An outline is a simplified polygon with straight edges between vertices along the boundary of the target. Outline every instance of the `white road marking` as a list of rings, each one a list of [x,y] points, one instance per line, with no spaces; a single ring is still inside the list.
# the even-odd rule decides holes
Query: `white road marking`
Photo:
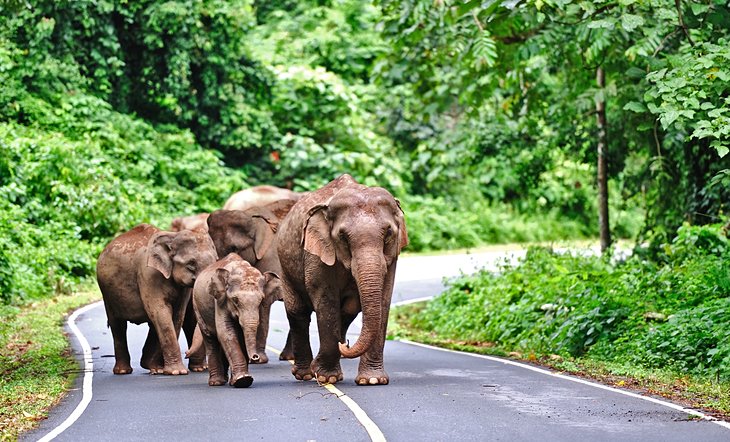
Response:
[[[350,397],[330,383],[321,384],[321,385],[341,400],[353,413],[357,419],[363,426],[373,442],[385,442],[386,438],[380,429],[361,407]],[[281,351],[268,345],[266,348],[278,355],[282,352]],[[288,362],[293,364],[293,360]]]
[[[401,339],[398,341],[408,344],[434,350],[470,356],[519,367],[542,374],[578,383],[597,388],[617,393],[634,398],[644,400],[689,414],[711,422],[721,426],[730,430],[730,423],[718,419],[714,417],[693,409],[683,407],[680,405],[654,398],[596,383],[579,378],[565,375],[514,361],[491,356],[457,351]]]
[[[77,310],[69,317],[67,322],[70,328],[80,343],[83,350],[84,358],[84,374],[82,394],[82,399],[72,413],[58,426],[37,442],[47,442],[52,440],[59,435],[77,421],[89,404],[92,398],[93,362],[91,348],[88,342],[80,330],[75,323],[78,316],[103,303],[103,301],[99,301],[81,308]]]

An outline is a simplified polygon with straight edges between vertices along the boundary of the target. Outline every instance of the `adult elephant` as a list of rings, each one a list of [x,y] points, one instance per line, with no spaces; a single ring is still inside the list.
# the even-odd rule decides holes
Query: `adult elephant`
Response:
[[[206,233],[197,231],[166,232],[147,224],[141,224],[112,240],[101,253],[97,261],[97,281],[102,294],[110,328],[114,339],[115,363],[113,370],[114,374],[127,374],[132,372],[126,334],[127,322],[151,324],[142,353],[141,366],[154,374],[160,373],[173,375],[188,374],[182,362],[178,339],[184,315],[191,296],[191,289],[200,271],[217,260],[214,244]]]
[[[255,363],[267,363],[268,359],[265,350],[268,335],[271,304],[277,300],[283,300],[278,279],[281,272],[281,267],[277,252],[277,230],[280,222],[285,218],[296,201],[289,199],[283,199],[263,206],[250,208],[244,211],[236,210],[219,210],[212,213],[208,220],[209,234],[215,245],[218,255],[221,259],[231,253],[239,255],[262,273],[271,273],[276,275],[277,283],[267,284],[266,299],[261,312],[260,325],[257,337],[257,352],[260,357]],[[280,355],[280,359],[294,359],[289,342]]]
[[[291,372],[297,379],[308,380],[314,377],[320,382],[334,383],[343,379],[339,356],[348,358],[361,357],[355,382],[359,385],[387,384],[390,380],[383,366],[383,351],[397,259],[401,250],[408,242],[404,216],[399,204],[388,191],[379,187],[369,187],[359,184],[350,175],[342,175],[322,188],[305,196],[296,203],[279,227],[278,253],[281,264],[285,306],[290,325],[295,363]],[[347,328],[361,310],[363,314],[363,326],[360,336],[351,348],[344,344]],[[320,341],[320,351],[313,360],[309,337],[309,325],[312,311],[316,312]]]
[[[298,200],[302,194],[290,190],[269,185],[260,185],[239,191],[233,194],[226,202],[223,207],[224,210],[246,210],[253,207],[263,206],[270,203],[281,200]]]

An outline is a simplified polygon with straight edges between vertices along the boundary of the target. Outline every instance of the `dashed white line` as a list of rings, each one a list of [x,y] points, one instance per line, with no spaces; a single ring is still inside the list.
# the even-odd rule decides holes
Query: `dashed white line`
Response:
[[[88,342],[75,323],[78,316],[101,304],[104,301],[100,301],[90,304],[75,311],[68,319],[67,323],[81,345],[84,357],[84,374],[82,394],[82,398],[80,402],[70,415],[59,425],[38,441],[40,442],[47,442],[52,440],[59,435],[77,421],[89,404],[92,398],[93,362],[91,348]]]
[[[332,393],[342,401],[353,413],[357,419],[365,429],[373,442],[385,442],[386,438],[380,429],[361,407],[351,398],[332,384],[327,383],[321,385],[326,389]],[[265,347],[275,353],[280,354],[279,350],[270,346]]]

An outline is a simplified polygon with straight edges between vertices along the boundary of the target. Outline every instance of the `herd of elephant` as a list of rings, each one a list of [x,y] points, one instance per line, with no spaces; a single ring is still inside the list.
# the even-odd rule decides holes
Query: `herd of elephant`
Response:
[[[253,381],[248,365],[269,362],[265,351],[271,305],[278,300],[283,300],[290,327],[286,345],[278,358],[293,361],[292,373],[298,381],[315,379],[321,383],[335,383],[344,379],[339,359],[360,357],[356,385],[384,385],[390,382],[383,364],[383,352],[397,259],[408,240],[403,212],[397,200],[386,189],[361,185],[346,173],[313,192],[299,193],[271,186],[258,186],[235,193],[219,211],[175,219],[169,232],[144,223],[115,238],[107,245],[97,260],[97,276],[114,342],[115,375],[132,373],[126,333],[127,323],[149,323],[149,331],[142,350],[140,365],[154,374],[180,375],[188,373],[177,341],[182,328],[188,343],[189,370],[209,371],[208,385],[250,386]],[[313,357],[308,334],[312,312],[316,312],[320,343],[319,353]],[[347,329],[361,311],[363,316],[361,334],[351,348],[345,342]]]

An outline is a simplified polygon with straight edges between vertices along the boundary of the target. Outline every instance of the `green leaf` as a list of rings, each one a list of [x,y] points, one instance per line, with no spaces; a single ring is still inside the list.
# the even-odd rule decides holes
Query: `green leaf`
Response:
[[[632,14],[624,14],[621,18],[621,22],[623,29],[628,32],[632,31],[638,27],[644,25],[644,20],[641,16]]]
[[[588,23],[588,28],[595,29],[601,28],[606,29],[614,29],[616,20],[612,18],[607,18],[605,19],[595,20]]]
[[[730,151],[730,149],[726,144],[719,140],[718,140],[711,142],[711,147],[715,148],[720,158],[722,158],[726,156]]]
[[[691,4],[690,2],[690,7],[693,14],[693,15],[698,16],[702,15],[709,9],[709,5],[707,5],[699,3],[692,2]]]
[[[679,116],[679,112],[675,110],[670,110],[666,112],[660,117],[660,121],[664,130],[668,129],[669,126],[676,121]]]
[[[637,113],[643,113],[648,111],[648,110],[644,104],[639,102],[634,101],[627,103],[623,108],[624,110],[628,110]]]

